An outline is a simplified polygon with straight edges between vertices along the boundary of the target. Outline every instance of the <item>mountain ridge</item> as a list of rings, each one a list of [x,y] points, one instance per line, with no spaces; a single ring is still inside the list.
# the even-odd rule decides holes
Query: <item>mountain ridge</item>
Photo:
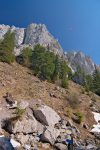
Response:
[[[94,63],[94,62],[91,58],[87,56],[81,51],[77,52],[78,51],[72,51],[64,52],[63,48],[61,46],[58,41],[54,38],[48,30],[45,24],[39,24],[33,23],[29,25],[25,28],[14,27],[16,26],[3,25],[5,24],[0,25],[0,40],[2,40],[3,39],[5,34],[6,34],[8,30],[15,33],[15,42],[16,46],[14,50],[15,55],[18,56],[25,47],[29,47],[29,45],[32,49],[35,45],[39,44],[47,48],[54,53],[64,57],[69,64],[70,69],[71,67],[72,72],[76,72],[78,67],[79,67],[87,74],[93,74],[96,69],[100,70],[100,66]]]

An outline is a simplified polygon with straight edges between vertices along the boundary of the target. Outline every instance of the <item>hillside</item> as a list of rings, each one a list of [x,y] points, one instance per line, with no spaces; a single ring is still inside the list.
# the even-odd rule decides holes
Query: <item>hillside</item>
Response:
[[[17,149],[34,150],[64,150],[68,149],[70,141],[73,144],[75,149],[78,150],[82,149],[83,150],[89,149],[98,150],[100,143],[100,76],[99,67],[92,60],[92,59],[81,52],[70,52],[63,54],[63,51],[59,44],[48,31],[44,25],[31,24],[25,29],[7,26],[1,24],[0,31],[0,99],[0,142],[1,146],[7,144],[9,150],[11,146],[11,150]],[[8,140],[9,144],[6,143]]]
[[[86,143],[98,146],[100,142],[99,136],[90,133],[91,130],[96,123],[93,116],[92,111],[95,111],[100,113],[100,97],[96,95],[91,92],[87,93],[80,85],[78,85],[71,81],[69,81],[69,85],[68,89],[65,89],[53,84],[46,81],[41,81],[36,77],[33,75],[32,71],[16,63],[14,63],[11,65],[9,65],[5,63],[0,62],[0,109],[0,113],[1,115],[0,120],[5,119],[12,116],[12,114],[13,110],[8,108],[4,97],[4,95],[5,97],[7,92],[11,94],[14,100],[14,101],[18,101],[18,103],[22,101],[26,101],[29,103],[30,107],[36,107],[36,105],[46,105],[52,108],[58,113],[60,117],[66,121],[66,122],[69,121],[71,125],[77,129],[80,134],[80,138],[78,139],[76,135],[76,140],[77,142],[82,140],[85,145],[85,141],[89,141]],[[76,114],[77,112],[81,112],[84,118],[81,123],[82,124],[76,123]]]
[[[47,25],[42,24],[38,24],[32,23],[25,28],[21,28],[13,26],[5,25],[0,25],[0,40],[3,40],[5,35],[9,30],[15,34],[15,43],[14,54],[17,56],[21,53],[23,49],[27,47],[31,47],[32,48],[38,44],[39,44],[47,48],[54,53],[64,57],[65,59],[69,64],[69,65],[73,72],[76,72],[79,67],[87,74],[93,74],[93,73],[96,69],[100,70],[100,66],[95,64],[95,63],[90,57],[85,55],[83,52],[79,51],[80,52],[74,51],[67,51],[61,47],[60,43],[58,42],[48,30],[46,26]]]

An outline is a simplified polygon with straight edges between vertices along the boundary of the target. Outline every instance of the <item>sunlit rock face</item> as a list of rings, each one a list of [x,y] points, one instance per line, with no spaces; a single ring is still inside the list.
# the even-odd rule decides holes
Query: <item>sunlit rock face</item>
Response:
[[[3,39],[5,34],[6,34],[9,29],[10,31],[15,33],[15,43],[17,48],[20,49],[20,46],[21,48],[23,44],[24,46],[28,45],[32,47],[33,47],[38,44],[42,45],[46,47],[50,50],[54,52],[56,54],[63,55],[63,50],[58,42],[49,32],[44,24],[30,24],[26,29],[24,28],[20,28],[13,26],[9,27],[11,26],[5,25],[0,25],[0,40],[2,40]],[[19,49],[19,53],[18,53],[19,55],[20,51]]]
[[[94,70],[95,72],[96,67],[94,63],[91,58],[87,56],[82,52],[81,51],[79,52],[72,51],[65,53],[65,56],[66,60],[70,63],[69,64],[74,72],[76,72],[79,68],[87,74],[93,74]]]
[[[8,26],[4,25],[0,25],[0,39],[1,41],[4,37],[4,36],[6,33],[10,28],[10,26],[6,25]]]
[[[23,42],[25,33],[25,29],[23,28],[16,28],[15,26],[11,26],[11,27],[7,25],[0,25],[0,40],[4,39],[4,35],[10,30],[10,31],[15,33],[15,44],[17,45],[21,45]]]
[[[43,45],[43,46],[47,47],[55,53],[63,54],[63,51],[60,45],[59,44],[49,32],[44,24],[38,24],[40,25],[35,24],[31,24],[27,27],[26,32],[26,34],[24,44],[27,44],[35,46],[37,44]]]

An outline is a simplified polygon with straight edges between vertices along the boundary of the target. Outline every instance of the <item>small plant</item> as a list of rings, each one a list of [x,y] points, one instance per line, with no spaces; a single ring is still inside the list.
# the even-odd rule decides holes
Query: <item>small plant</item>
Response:
[[[79,106],[80,102],[79,100],[79,96],[75,93],[72,93],[68,98],[69,103],[72,108],[75,109]]]
[[[33,107],[33,110],[39,109],[37,108],[41,105],[38,104],[35,104]]]
[[[80,124],[83,122],[84,118],[83,113],[78,111],[76,114],[77,118],[77,122]]]
[[[85,94],[85,90],[82,86],[81,88],[81,93],[84,94]]]
[[[71,118],[72,116],[72,109],[71,108],[67,108],[66,106],[65,110],[68,117]]]
[[[16,113],[16,118],[18,118],[22,117],[26,110],[27,109],[21,109],[17,107],[14,113],[15,115]]]

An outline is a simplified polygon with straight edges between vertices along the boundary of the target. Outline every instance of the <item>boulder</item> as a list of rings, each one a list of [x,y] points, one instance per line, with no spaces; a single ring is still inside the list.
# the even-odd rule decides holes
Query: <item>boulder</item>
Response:
[[[22,134],[24,133],[20,133],[16,135],[16,138],[22,145],[26,144],[29,139],[29,135],[28,134],[26,135]]]
[[[41,141],[50,143],[52,146],[54,144],[57,138],[60,134],[60,131],[59,130],[52,127],[53,126],[50,127],[51,126],[45,128],[43,133],[40,138]]]
[[[13,139],[10,139],[10,142],[14,148],[21,147],[21,144]]]
[[[43,125],[49,126],[53,126],[58,123],[61,119],[59,115],[51,108],[45,105],[44,107],[44,105],[40,107],[35,110],[34,109],[34,114],[37,120],[41,122]]]
[[[22,109],[26,109],[29,105],[30,104],[26,101],[21,101],[18,106],[18,108]]]
[[[88,145],[87,145],[86,149],[89,150],[93,150],[97,149],[94,145],[90,144]]]
[[[17,119],[19,118],[16,118],[12,120],[11,119],[7,121],[9,122],[6,123],[6,127],[8,131],[15,134],[18,133],[22,133],[27,134],[37,132],[37,125],[38,123],[36,119],[32,116],[31,117],[27,116],[22,116],[24,117]]]
[[[24,118],[20,121],[19,119],[15,124],[13,130],[12,128],[13,133],[19,133],[17,132],[21,133],[21,132],[26,134],[36,132],[37,130],[37,122],[34,117],[34,119],[30,119]]]
[[[68,150],[68,149],[67,145],[61,143],[57,143],[54,145],[57,150]]]

